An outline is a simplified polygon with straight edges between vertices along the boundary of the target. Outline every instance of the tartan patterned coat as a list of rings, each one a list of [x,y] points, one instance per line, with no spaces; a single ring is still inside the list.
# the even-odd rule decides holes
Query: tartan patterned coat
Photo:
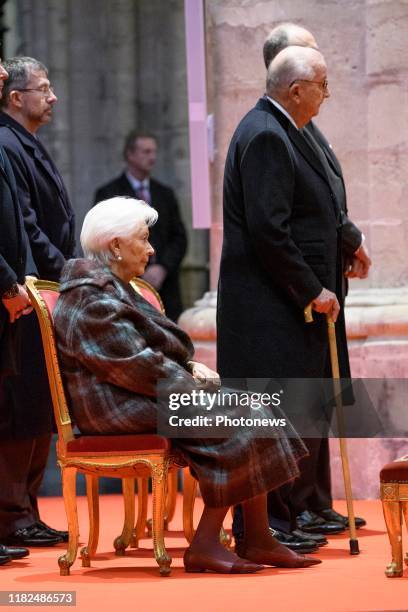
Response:
[[[60,361],[73,417],[82,433],[109,434],[155,432],[158,412],[165,411],[168,415],[168,404],[156,396],[156,386],[159,380],[167,379],[170,388],[194,389],[196,383],[187,369],[187,362],[193,356],[193,347],[190,339],[176,324],[153,308],[144,298],[110,272],[89,260],[79,259],[67,261],[61,279],[61,291],[54,314]],[[210,506],[229,506],[277,487],[298,475],[297,461],[306,454],[303,444],[296,436],[289,440],[285,436],[257,439],[249,427],[244,432],[224,438],[180,438],[172,440],[199,481],[205,503]]]

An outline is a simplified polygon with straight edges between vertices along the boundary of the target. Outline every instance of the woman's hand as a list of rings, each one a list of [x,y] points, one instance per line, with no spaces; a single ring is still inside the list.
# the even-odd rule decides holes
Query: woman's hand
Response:
[[[220,378],[217,372],[214,371],[207,367],[206,365],[199,362],[189,361],[188,364],[191,373],[195,380],[203,383],[207,382],[212,382],[217,385],[221,384]]]

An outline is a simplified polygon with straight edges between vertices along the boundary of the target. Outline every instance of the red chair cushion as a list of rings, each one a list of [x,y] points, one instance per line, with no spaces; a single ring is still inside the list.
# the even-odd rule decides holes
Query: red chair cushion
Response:
[[[382,469],[380,473],[380,480],[382,483],[393,482],[404,483],[408,483],[408,461],[395,461],[385,465]]]
[[[136,435],[112,435],[108,436],[102,435],[92,435],[94,436],[83,435],[79,436],[67,443],[67,453],[70,455],[82,455],[99,453],[104,455],[121,454],[130,455],[141,452],[149,452],[153,453],[158,452],[162,453],[171,449],[171,441],[161,436],[150,434],[138,434]]]

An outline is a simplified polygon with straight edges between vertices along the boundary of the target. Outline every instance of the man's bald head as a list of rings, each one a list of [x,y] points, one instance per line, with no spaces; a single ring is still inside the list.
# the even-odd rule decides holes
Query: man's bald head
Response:
[[[267,74],[266,91],[269,96],[277,98],[281,96],[282,92],[287,91],[294,82],[298,80],[313,81],[317,73],[321,72],[322,70],[326,71],[326,65],[323,55],[317,50],[309,47],[293,46],[289,46],[282,50],[269,65]]]
[[[281,51],[287,47],[292,46],[310,47],[318,50],[318,46],[312,34],[304,28],[293,23],[283,23],[273,29],[266,38],[263,48],[263,55],[266,68],[268,68],[270,63]]]

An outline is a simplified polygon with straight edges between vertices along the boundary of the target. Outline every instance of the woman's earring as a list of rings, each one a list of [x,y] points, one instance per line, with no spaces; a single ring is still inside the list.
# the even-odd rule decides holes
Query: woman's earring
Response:
[[[117,256],[116,254],[116,260],[118,261],[122,261],[122,257],[119,253]]]

